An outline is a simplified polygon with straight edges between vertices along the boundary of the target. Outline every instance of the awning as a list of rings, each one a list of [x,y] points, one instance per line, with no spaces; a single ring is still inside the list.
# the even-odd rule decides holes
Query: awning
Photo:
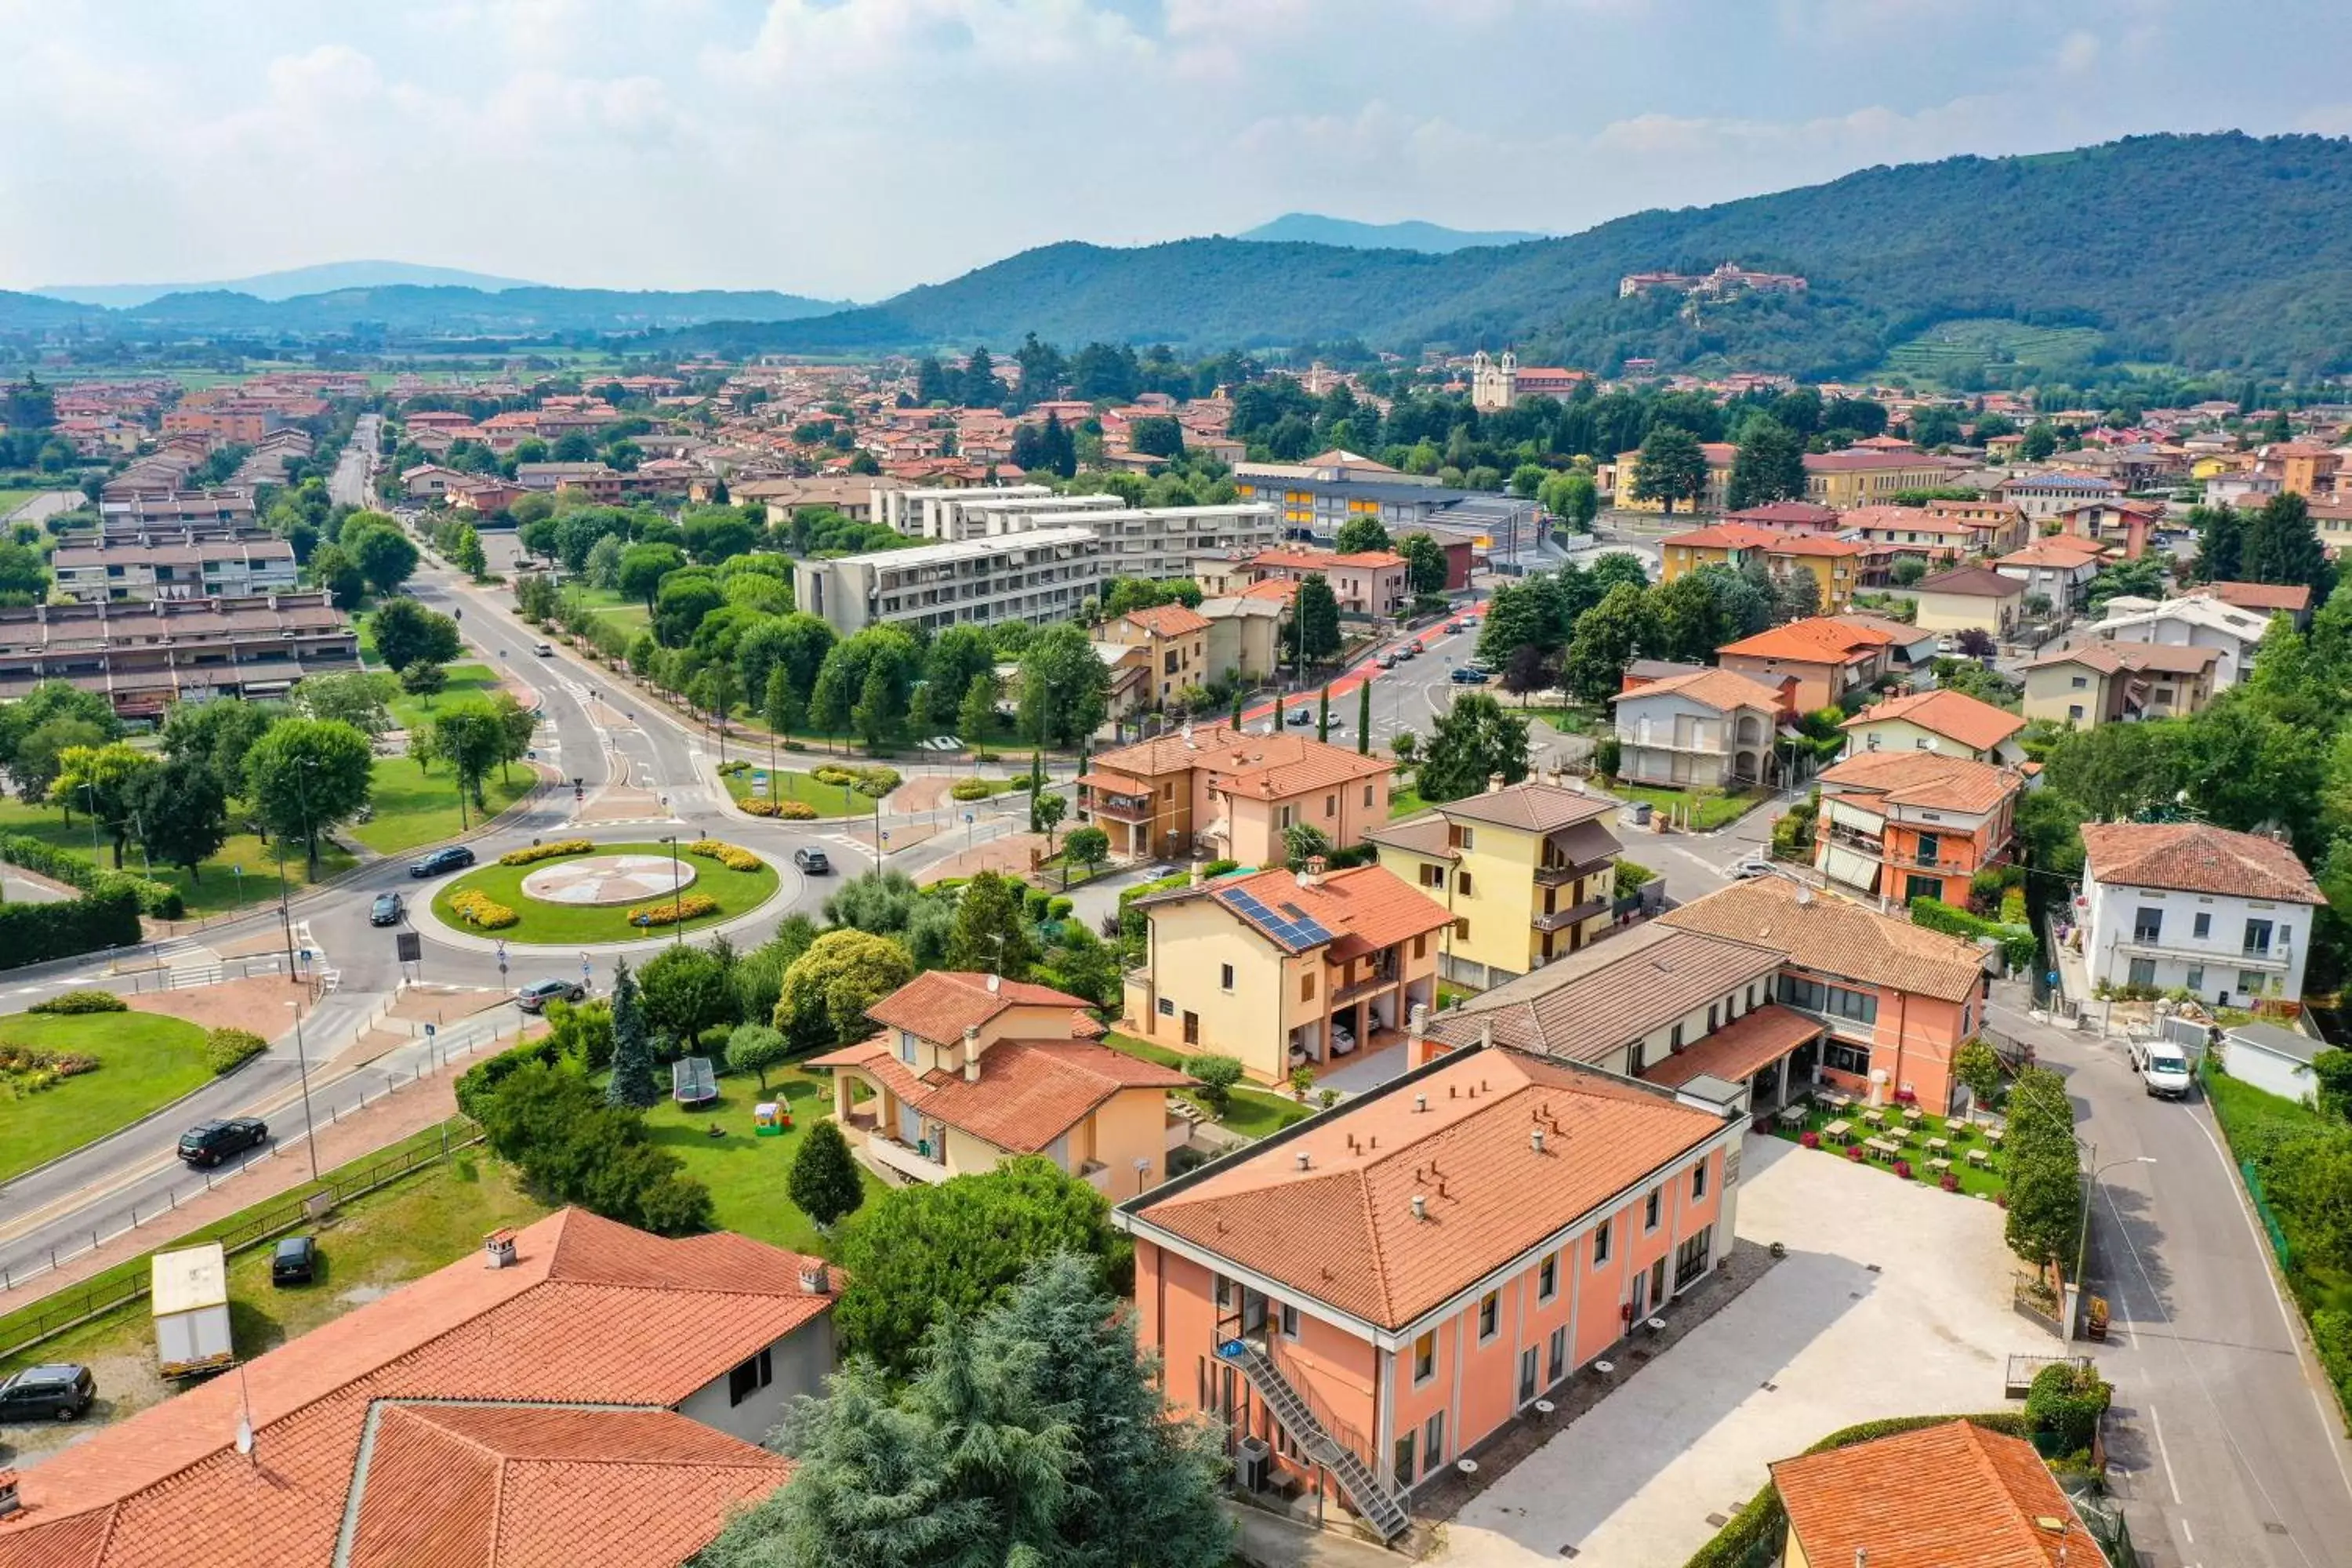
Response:
[[[1778,1004],[1767,1004],[1643,1071],[1643,1079],[1667,1088],[1678,1087],[1700,1076],[1708,1075],[1738,1084],[1826,1031],[1823,1024]]]
[[[1823,868],[1832,879],[1869,891],[1875,891],[1880,869],[1878,862],[1861,853],[1840,846],[1832,845],[1828,847]]]

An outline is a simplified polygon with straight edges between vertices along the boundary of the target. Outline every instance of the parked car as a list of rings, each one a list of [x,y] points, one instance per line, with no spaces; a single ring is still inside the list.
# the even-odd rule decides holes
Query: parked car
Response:
[[[377,896],[371,908],[370,921],[372,926],[381,927],[397,925],[404,916],[404,901],[400,894],[389,891]]]
[[[2177,1046],[2161,1039],[2132,1042],[2129,1051],[2131,1065],[2140,1077],[2147,1095],[2185,1100],[2190,1089],[2191,1075],[2187,1058]]]
[[[424,879],[470,867],[476,863],[476,856],[470,847],[457,845],[444,847],[411,862],[408,868],[412,878]]]
[[[1303,707],[1291,712],[1286,721],[1287,724],[1293,727],[1306,726],[1314,722],[1314,713]]]
[[[797,868],[808,875],[830,875],[833,869],[826,853],[821,849],[806,847],[794,849],[793,859]]]
[[[1356,1048],[1356,1038],[1351,1029],[1346,1025],[1335,1022],[1330,1026],[1331,1053],[1335,1058],[1351,1054]]]
[[[1393,669],[1402,657],[1396,652],[1383,653],[1377,661],[1378,668],[1384,669]]]
[[[1484,684],[1489,678],[1487,672],[1475,666],[1465,665],[1454,668],[1450,673],[1450,679],[1455,684]]]
[[[34,1366],[0,1382],[0,1424],[23,1423],[44,1419],[65,1421],[79,1418],[95,1399],[96,1383],[89,1367],[77,1363],[51,1363]]]
[[[540,1013],[550,1001],[562,1000],[576,1003],[585,1000],[585,987],[578,983],[558,978],[538,980],[522,987],[516,994],[516,1004],[520,1010],[529,1013]]]
[[[1759,856],[1748,856],[1734,865],[1727,873],[1732,879],[1746,879],[1775,874],[1775,865],[1768,858]]]
[[[268,1136],[266,1123],[258,1118],[241,1117],[199,1122],[183,1134],[176,1152],[184,1162],[198,1167],[214,1167],[229,1157],[266,1142]]]
[[[534,643],[533,651],[536,656],[542,658],[550,658],[553,656],[554,650],[551,645],[544,640]]]
[[[305,1284],[313,1281],[318,1253],[315,1238],[309,1236],[293,1236],[280,1239],[273,1251],[271,1265],[271,1279],[274,1287],[300,1283]]]

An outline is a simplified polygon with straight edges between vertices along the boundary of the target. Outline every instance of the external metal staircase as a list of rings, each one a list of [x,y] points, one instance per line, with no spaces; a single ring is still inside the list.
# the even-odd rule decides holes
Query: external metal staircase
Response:
[[[1361,1455],[1332,1435],[1289,1381],[1265,1353],[1244,1340],[1233,1339],[1218,1345],[1219,1359],[1238,1368],[1306,1455],[1335,1475],[1360,1516],[1377,1531],[1383,1541],[1393,1541],[1408,1529],[1412,1519],[1401,1500],[1381,1483]]]

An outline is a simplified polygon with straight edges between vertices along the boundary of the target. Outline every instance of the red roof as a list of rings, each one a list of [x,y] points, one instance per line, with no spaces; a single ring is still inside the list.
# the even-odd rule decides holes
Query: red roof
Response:
[[[1900,640],[1893,635],[1824,616],[1792,622],[1722,647],[1718,653],[1801,662],[1840,664],[1855,661]]]
[[[968,1080],[960,1070],[931,1069],[919,1074],[898,1059],[885,1035],[863,1043],[813,1058],[811,1066],[858,1069],[919,1112],[1014,1154],[1041,1152],[1122,1089],[1177,1089],[1193,1081],[1181,1072],[1090,1041],[1000,1039],[981,1050],[979,1079]]]
[[[1748,1013],[1641,1072],[1644,1081],[1676,1089],[1701,1076],[1709,1076],[1739,1084],[1805,1042],[1825,1033],[1825,1025],[1773,1002]]]
[[[1050,1006],[1083,1011],[1091,1005],[1083,999],[1045,986],[972,972],[927,971],[869,1007],[866,1015],[877,1024],[910,1032],[925,1039],[941,1043],[961,1040],[966,1028],[982,1026],[1011,1006]]]
[[[1147,632],[1159,637],[1176,637],[1206,630],[1211,623],[1195,611],[1181,604],[1171,604],[1129,612],[1123,618]]]
[[[1277,550],[1260,552],[1250,561],[1252,567],[1316,571],[1325,571],[1334,568],[1370,569],[1389,569],[1402,567],[1406,563],[1402,556],[1392,552],[1376,551],[1342,553],[1298,550]]]
[[[1858,542],[1761,527],[1741,522],[1727,522],[1667,537],[1661,541],[1662,545],[1701,549],[1760,550],[1772,553],[1832,556],[1858,556],[1866,552],[1866,547]]]
[[[1867,1562],[1868,1568],[2055,1568],[2063,1563],[2086,1568],[2105,1559],[2045,1465],[2029,1444],[1956,1418],[1948,1423],[1781,1461],[1770,1467],[1773,1482],[1788,1512],[1790,1530],[1808,1562],[1830,1568]]]

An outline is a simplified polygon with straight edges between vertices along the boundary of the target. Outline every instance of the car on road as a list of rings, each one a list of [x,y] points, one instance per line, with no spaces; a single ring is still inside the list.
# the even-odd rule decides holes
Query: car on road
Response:
[[[371,906],[370,925],[379,927],[397,925],[404,916],[404,902],[400,893],[388,891],[377,896]]]
[[[476,863],[476,856],[470,847],[457,845],[445,847],[411,862],[407,869],[413,878],[423,879],[471,867]]]
[[[237,1153],[268,1142],[267,1123],[258,1118],[238,1117],[211,1120],[197,1124],[184,1133],[177,1146],[178,1158],[196,1167],[211,1167]]]
[[[1450,679],[1455,684],[1484,684],[1489,678],[1487,672],[1475,666],[1466,665],[1454,668],[1450,673]]]
[[[1393,669],[1400,660],[1401,655],[1394,652],[1383,653],[1377,661],[1378,667],[1382,669]]]
[[[793,859],[796,868],[806,875],[830,875],[833,869],[827,856],[822,849],[803,847],[794,850]]]
[[[271,1280],[273,1287],[310,1283],[314,1279],[318,1253],[315,1238],[310,1236],[295,1236],[280,1238],[273,1251],[271,1264]]]
[[[585,1000],[586,989],[579,983],[559,978],[540,980],[523,986],[516,994],[516,1004],[522,1012],[541,1013],[549,1002],[560,1000],[576,1003]]]
[[[1727,875],[1732,879],[1738,880],[1774,875],[1776,868],[1770,859],[1759,856],[1748,856],[1728,868]]]
[[[2179,1047],[2164,1040],[2133,1041],[2129,1053],[2132,1068],[2139,1075],[2147,1095],[2175,1099],[2187,1099],[2192,1081],[2189,1063]]]
[[[95,1399],[96,1382],[89,1367],[77,1363],[51,1363],[34,1366],[0,1381],[0,1425],[43,1420],[68,1421],[79,1417]]]
[[[1303,707],[1290,713],[1286,722],[1292,727],[1307,726],[1314,721],[1314,714]]]
[[[535,656],[542,658],[551,658],[554,654],[554,649],[550,642],[542,641],[534,642],[533,650]]]
[[[1423,649],[1417,641],[1405,644],[1396,650],[1398,658],[1407,660],[1416,658]]]
[[[1457,635],[1465,629],[1464,623],[1458,620],[1445,622],[1442,629],[1444,635]]]

